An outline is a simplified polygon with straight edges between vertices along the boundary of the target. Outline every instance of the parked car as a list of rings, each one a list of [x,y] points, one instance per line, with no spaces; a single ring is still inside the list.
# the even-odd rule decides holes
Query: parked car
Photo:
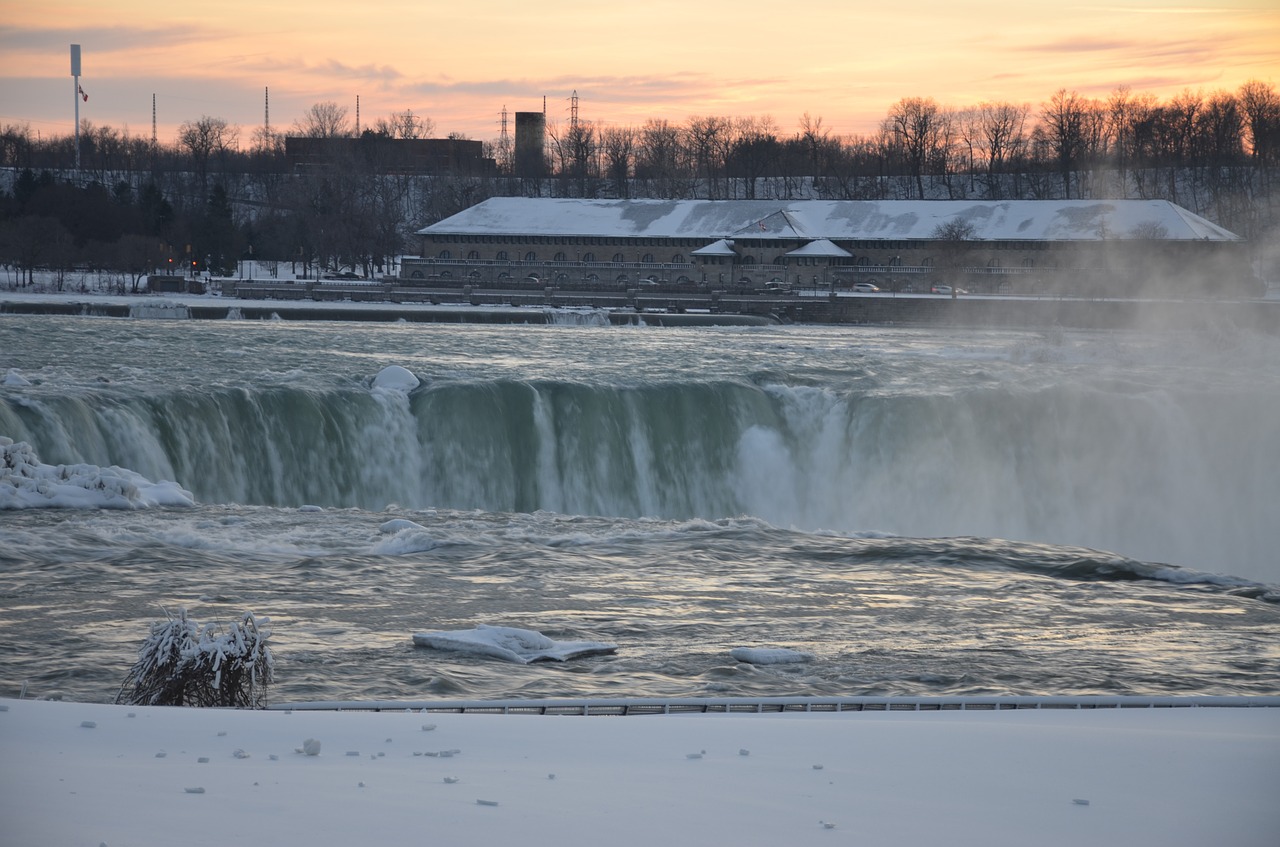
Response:
[[[947,295],[965,295],[969,293],[967,290],[959,288],[954,288],[948,285],[936,285],[931,288],[932,293]]]
[[[863,282],[853,284],[852,289],[854,292],[875,293],[881,291],[879,287],[871,283]]]
[[[771,281],[765,284],[764,291],[771,294],[787,294],[791,293],[792,289],[790,286],[784,283]]]

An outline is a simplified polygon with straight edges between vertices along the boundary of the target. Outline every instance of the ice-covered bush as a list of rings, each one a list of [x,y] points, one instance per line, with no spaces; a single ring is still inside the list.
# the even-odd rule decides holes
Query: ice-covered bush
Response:
[[[267,688],[273,677],[273,658],[267,642],[272,632],[263,625],[270,623],[268,618],[258,619],[250,612],[224,629],[215,624],[201,625],[187,616],[184,608],[166,621],[151,624],[151,633],[140,649],[138,659],[127,676],[116,699],[117,703],[136,705],[164,705],[251,708],[265,707]]]

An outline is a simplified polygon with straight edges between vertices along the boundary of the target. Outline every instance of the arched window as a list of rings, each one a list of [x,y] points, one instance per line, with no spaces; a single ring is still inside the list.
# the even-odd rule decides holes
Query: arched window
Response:
[[[932,268],[935,265],[935,261],[934,257],[926,257],[921,263],[923,266]]]
[[[468,279],[478,279],[480,276],[480,271],[472,269],[468,274]]]
[[[987,267],[990,268],[998,268],[1001,266],[998,258],[993,257],[989,261]]]
[[[555,281],[560,283],[567,282],[569,276],[564,272],[558,272],[555,276]]]
[[[415,270],[410,273],[410,278],[415,279],[420,279],[424,278],[423,272],[419,270]]]
[[[625,261],[624,257],[622,253],[615,253],[612,258],[611,261],[615,263],[621,263]]]
[[[742,257],[742,264],[750,265],[756,263],[755,257],[751,255],[747,254]]]
[[[628,280],[628,276],[625,274],[619,274],[616,278],[616,282],[625,284]]]
[[[1032,268],[1035,266],[1035,262],[1033,258],[1028,257],[1022,260],[1022,268]]]
[[[449,270],[441,271],[440,276],[442,278],[450,278],[451,274]]]
[[[786,265],[786,258],[782,255],[778,255],[772,260],[772,264],[779,265]]]
[[[674,264],[683,264],[686,260],[682,253],[677,253],[672,256],[671,263]]]
[[[537,261],[536,251],[527,251],[524,256],[524,261],[529,262],[533,262]]]
[[[597,274],[591,273],[585,277],[586,281],[594,283],[594,282],[598,282],[599,278]]]
[[[471,250],[468,254],[467,259],[471,261],[477,261],[481,258],[479,252],[475,250]]]
[[[564,251],[559,251],[554,254],[553,261],[558,262],[564,262],[568,260]]]
[[[652,264],[654,261],[654,257],[652,253],[645,253],[641,258],[641,263]]]
[[[588,252],[582,255],[582,262],[592,262],[596,261],[595,256],[593,252]]]
[[[497,251],[496,258],[497,261],[508,261],[508,254],[506,250]]]
[[[437,258],[446,260],[451,259],[451,253],[448,249],[439,251]]]
[[[868,256],[862,256],[857,259],[856,265],[860,267],[864,267],[869,266],[870,262]]]

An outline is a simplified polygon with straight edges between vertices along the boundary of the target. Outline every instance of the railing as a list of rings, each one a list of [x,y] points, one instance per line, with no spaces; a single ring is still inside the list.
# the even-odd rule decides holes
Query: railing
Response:
[[[475,714],[519,714],[609,716],[710,713],[731,714],[950,711],[1057,710],[1187,708],[1280,708],[1280,696],[1122,696],[816,697],[706,698],[648,698],[501,700],[409,701],[317,701],[269,705],[270,710],[319,711],[370,711]]]

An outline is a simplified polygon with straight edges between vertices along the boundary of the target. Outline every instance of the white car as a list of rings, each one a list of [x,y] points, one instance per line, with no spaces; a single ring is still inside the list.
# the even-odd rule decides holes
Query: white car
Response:
[[[881,289],[877,286],[871,283],[862,282],[860,283],[855,283],[852,287],[853,292],[874,293],[879,292]]]

